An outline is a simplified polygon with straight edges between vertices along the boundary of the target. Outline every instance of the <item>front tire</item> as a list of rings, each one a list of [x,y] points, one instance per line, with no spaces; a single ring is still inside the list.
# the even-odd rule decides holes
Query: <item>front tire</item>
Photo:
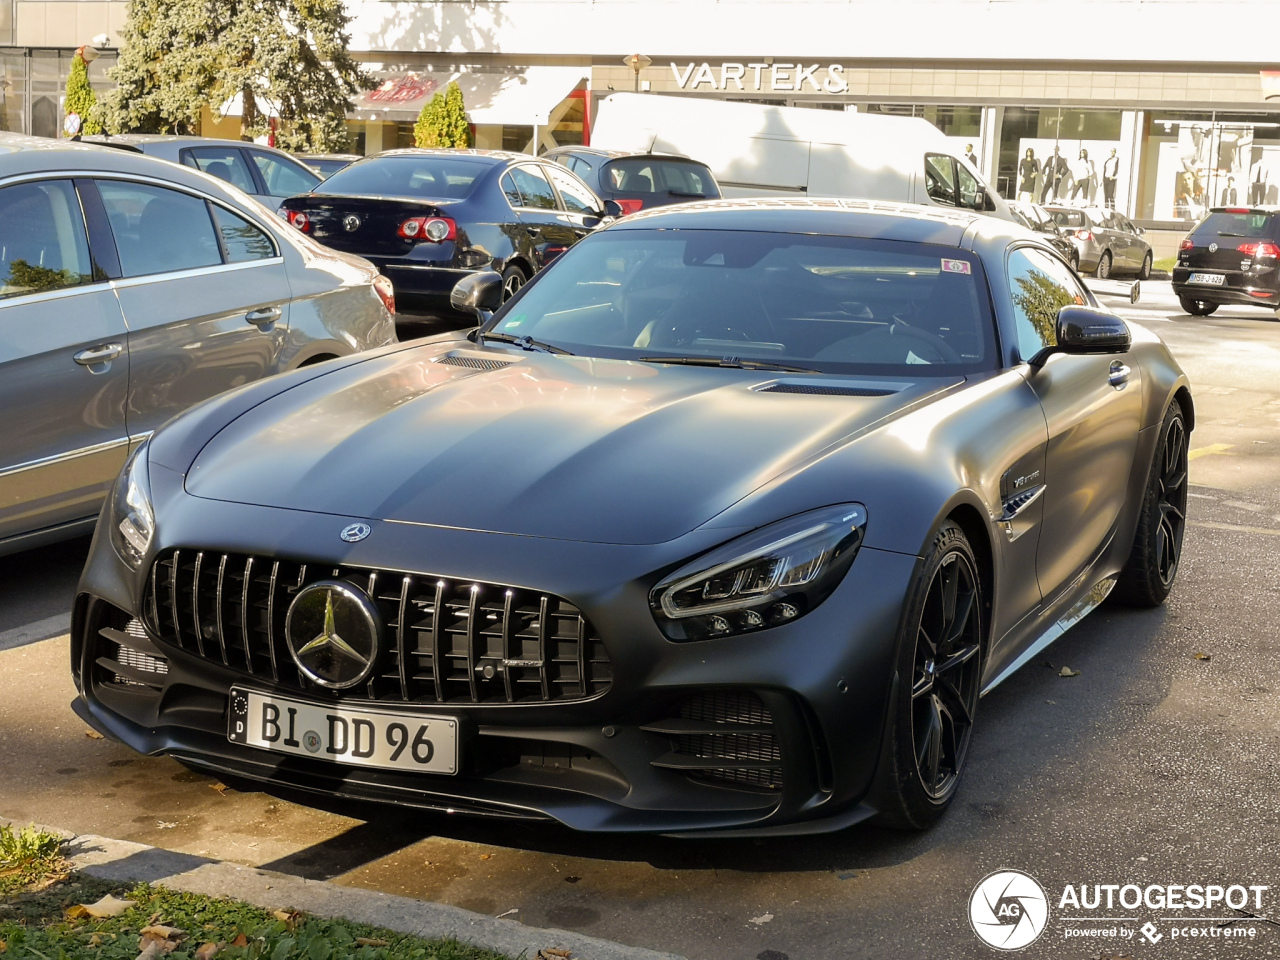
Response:
[[[1183,310],[1190,315],[1199,317],[1208,316],[1214,313],[1218,308],[1218,304],[1183,296],[1179,296],[1179,302]]]
[[[1104,251],[1095,270],[1095,276],[1099,279],[1108,279],[1111,274],[1113,260],[1110,251]]]
[[[975,556],[962,529],[948,520],[934,537],[908,601],[898,642],[896,694],[890,708],[890,726],[871,798],[878,808],[877,822],[894,828],[920,830],[934,823],[953,801],[966,762],[980,690],[986,623],[982,585]]]
[[[1166,413],[1145,493],[1131,555],[1118,580],[1114,593],[1116,600],[1128,606],[1151,608],[1161,605],[1170,593],[1178,569],[1185,530],[1188,486],[1188,438],[1185,416],[1176,400]]]

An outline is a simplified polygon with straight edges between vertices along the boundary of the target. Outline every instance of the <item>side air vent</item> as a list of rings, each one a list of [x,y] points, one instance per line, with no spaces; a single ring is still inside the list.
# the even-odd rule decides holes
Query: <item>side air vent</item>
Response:
[[[510,365],[512,361],[499,360],[462,354],[447,354],[436,361],[442,364],[456,366],[485,371],[491,371]]]
[[[773,718],[759,697],[750,691],[722,690],[687,698],[671,716],[642,726],[644,731],[665,735],[671,739],[671,751],[651,762],[653,766],[677,771],[695,780],[747,789],[776,790],[782,786],[782,760],[780,746],[774,733]]]
[[[873,397],[888,396],[899,391],[891,389],[851,386],[827,385],[812,383],[776,382],[761,388],[758,392],[830,396]]]
[[[105,625],[98,630],[99,640],[95,665],[100,669],[100,680],[116,685],[144,689],[161,690],[168,672],[168,662],[164,658],[154,656],[143,651],[155,649],[142,623],[112,606],[105,618]]]

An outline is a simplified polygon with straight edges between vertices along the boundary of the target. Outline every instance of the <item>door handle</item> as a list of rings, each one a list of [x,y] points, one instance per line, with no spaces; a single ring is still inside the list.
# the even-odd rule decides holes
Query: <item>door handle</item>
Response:
[[[589,231],[584,228],[575,228],[574,233],[579,238],[585,237]]]
[[[277,306],[273,306],[249,312],[245,315],[246,322],[262,327],[266,326],[280,319],[282,312],[281,308]]]
[[[122,344],[113,342],[82,350],[73,355],[73,359],[77,364],[88,366],[111,361],[119,357],[124,352]]]
[[[1108,380],[1111,385],[1118,389],[1122,388],[1128,382],[1131,371],[1130,367],[1118,360],[1112,362],[1110,368]]]
[[[537,227],[530,226],[525,228],[527,233],[530,237],[539,237],[542,233],[541,229]]]

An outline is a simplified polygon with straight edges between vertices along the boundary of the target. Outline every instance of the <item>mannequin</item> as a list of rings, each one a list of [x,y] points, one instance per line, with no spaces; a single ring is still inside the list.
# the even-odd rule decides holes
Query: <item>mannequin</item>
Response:
[[[965,151],[966,157],[975,168],[978,166],[978,161],[974,151],[973,144],[971,143],[966,145]]]
[[[1023,159],[1019,162],[1018,173],[1018,199],[1029,203],[1034,200],[1036,181],[1041,169],[1040,164],[1035,157],[1035,151],[1031,148],[1027,148]]]
[[[1235,186],[1235,182],[1233,177],[1228,177],[1226,185],[1222,191],[1221,195],[1220,204],[1224,206],[1234,205],[1238,203],[1238,192]]]
[[[1110,209],[1115,210],[1116,185],[1118,176],[1118,167],[1119,163],[1116,149],[1112,148],[1108,157],[1102,164],[1102,181],[1104,196],[1104,206]]]
[[[1043,177],[1042,203],[1060,199],[1063,179],[1069,172],[1066,160],[1060,155],[1059,147],[1055,145],[1052,155],[1046,159],[1042,169]]]
[[[1077,160],[1072,166],[1072,171],[1075,181],[1070,198],[1074,200],[1082,194],[1086,202],[1091,201],[1095,190],[1096,172],[1095,165],[1089,158],[1087,149],[1081,148]]]

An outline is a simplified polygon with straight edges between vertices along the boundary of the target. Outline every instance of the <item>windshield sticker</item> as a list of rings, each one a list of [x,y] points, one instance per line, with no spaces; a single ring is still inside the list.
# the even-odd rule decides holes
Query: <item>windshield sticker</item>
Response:
[[[930,361],[924,359],[916,355],[911,351],[909,349],[905,362],[908,364],[922,364],[929,365]]]
[[[941,259],[941,270],[945,272],[969,275],[971,272],[971,265],[968,261],[952,259]]]

